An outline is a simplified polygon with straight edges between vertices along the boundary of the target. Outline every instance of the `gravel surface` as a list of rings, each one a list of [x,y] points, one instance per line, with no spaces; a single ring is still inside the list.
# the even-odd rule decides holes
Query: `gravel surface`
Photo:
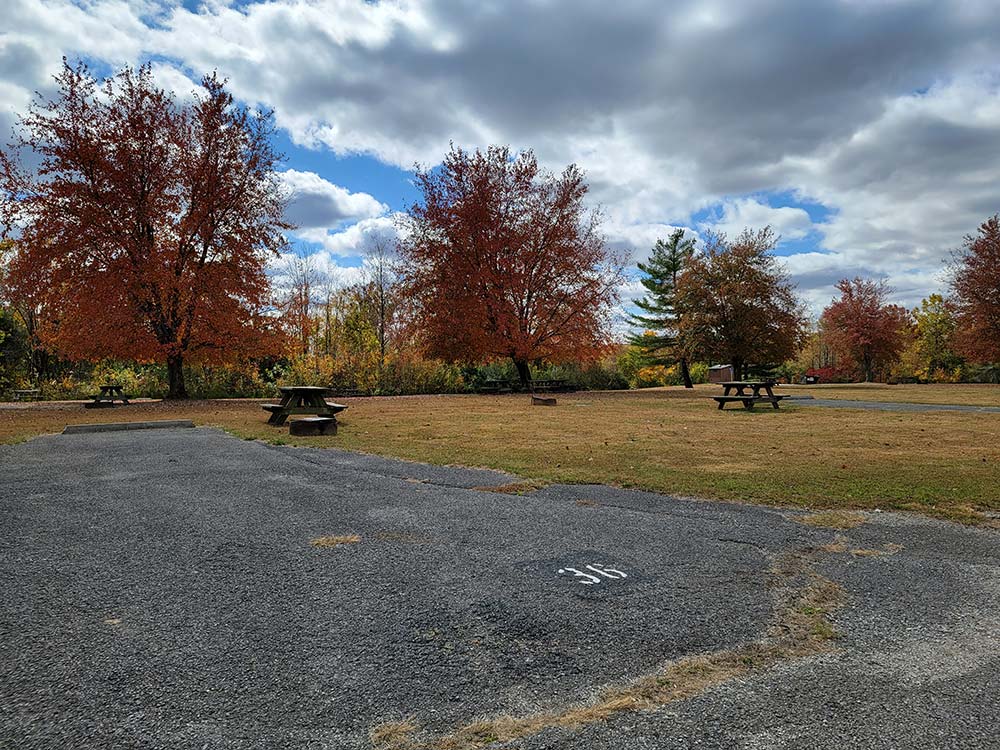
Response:
[[[366,748],[371,726],[412,715],[431,732],[443,732],[479,716],[523,714],[585,702],[602,686],[628,681],[678,657],[729,648],[762,636],[774,617],[772,561],[777,554],[830,543],[838,532],[796,524],[794,511],[680,499],[597,486],[552,486],[521,497],[473,489],[516,481],[498,472],[422,465],[336,451],[268,446],[200,428],[42,437],[0,452],[0,748]],[[626,715],[573,731],[553,728],[507,748],[1000,748],[995,732],[1000,642],[1000,535],[921,519],[870,513],[867,524],[844,533],[841,547],[893,551],[874,556],[834,553],[819,556],[821,572],[847,589],[848,601],[835,617],[842,637],[836,653],[794,661],[646,713]],[[360,541],[331,548],[310,545],[316,537],[358,535]]]

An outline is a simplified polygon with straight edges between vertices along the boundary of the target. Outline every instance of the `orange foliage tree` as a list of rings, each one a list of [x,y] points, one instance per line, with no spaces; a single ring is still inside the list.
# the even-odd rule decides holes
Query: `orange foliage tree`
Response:
[[[971,359],[981,362],[1000,362],[1000,216],[994,215],[981,225],[977,235],[966,236],[964,251],[959,255],[953,268],[952,283],[958,310],[958,324],[956,328],[956,343],[961,351]]]
[[[847,362],[859,369],[866,382],[873,380],[878,369],[886,367],[899,360],[912,330],[912,317],[904,307],[887,303],[889,289],[885,282],[856,278],[842,280],[837,285],[842,297],[833,301],[822,313],[820,323],[823,337],[842,362]]]
[[[402,282],[411,298],[413,318],[430,355],[451,361],[513,360],[522,383],[530,382],[529,362],[540,360],[561,361],[592,358],[607,344],[607,326],[622,274],[623,261],[608,248],[598,230],[598,215],[582,206],[588,188],[580,171],[572,164],[558,176],[540,170],[532,151],[512,155],[508,147],[492,146],[472,153],[453,147],[439,169],[419,171],[416,178],[423,200],[411,206],[400,248]]]
[[[54,99],[35,102],[22,118],[18,140],[9,152],[0,153],[0,215],[8,230],[18,227],[20,252],[12,264],[10,284],[20,298],[38,301],[47,313],[39,334],[46,345],[73,359],[125,358],[167,363],[170,397],[185,398],[184,361],[219,362],[274,352],[276,341],[266,311],[270,294],[265,262],[284,245],[284,195],[274,169],[278,156],[271,147],[272,116],[236,107],[223,82],[214,75],[202,79],[203,92],[184,103],[155,85],[150,67],[126,68],[100,86],[84,65],[63,64]],[[28,173],[14,159],[19,149],[30,149],[38,155],[41,166]]]
[[[732,242],[723,234],[706,234],[703,252],[691,256],[677,280],[677,309],[680,314],[679,332],[682,349],[691,357],[701,357],[731,364],[737,381],[744,377],[747,366],[779,364],[795,356],[805,341],[806,325],[803,309],[783,268],[771,253],[779,240],[769,226],[759,230],[744,229]]]

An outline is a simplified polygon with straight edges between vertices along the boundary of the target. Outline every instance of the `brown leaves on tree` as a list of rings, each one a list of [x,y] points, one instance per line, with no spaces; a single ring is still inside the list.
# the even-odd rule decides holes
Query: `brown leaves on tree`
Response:
[[[413,314],[429,354],[453,361],[512,359],[524,381],[531,361],[585,359],[598,353],[606,342],[606,323],[616,299],[623,262],[607,248],[598,230],[598,215],[584,211],[583,200],[587,190],[582,173],[572,164],[558,177],[541,171],[531,151],[512,156],[507,147],[492,146],[485,151],[470,153],[453,147],[439,169],[419,172],[416,179],[424,200],[410,209],[406,235],[400,246],[402,275],[414,305]]]
[[[842,295],[823,311],[820,323],[825,341],[842,362],[856,367],[867,382],[873,380],[877,371],[897,361],[905,348],[912,329],[912,318],[905,308],[887,303],[889,289],[885,282],[857,278],[841,280],[837,285]]]
[[[47,313],[40,334],[44,343],[72,359],[113,357],[168,362],[171,397],[185,396],[182,365],[185,360],[212,362],[265,354],[277,348],[270,320],[262,314],[270,298],[265,262],[284,245],[282,216],[285,200],[274,170],[278,155],[271,149],[271,113],[253,114],[235,105],[223,82],[213,75],[202,79],[203,92],[183,103],[155,85],[150,68],[125,69],[99,86],[86,67],[63,65],[55,98],[34,104],[21,121],[21,136],[14,149],[30,149],[42,160],[32,175],[19,169],[12,152],[0,155],[0,216],[9,230],[20,229],[10,282],[16,296],[37,301]]]
[[[691,257],[677,283],[677,302],[680,313],[680,339],[689,355],[732,364],[736,378],[742,379],[746,365],[778,364],[795,356],[805,338],[805,320],[802,307],[785,272],[771,252],[777,244],[777,238],[769,227],[758,230],[746,229],[731,242],[723,235],[707,235],[703,252]]]
[[[955,342],[960,351],[971,359],[981,362],[1000,362],[1000,216],[994,215],[981,225],[977,234],[966,236],[964,250],[959,256],[953,269],[952,285],[955,295],[958,314],[958,323]]]

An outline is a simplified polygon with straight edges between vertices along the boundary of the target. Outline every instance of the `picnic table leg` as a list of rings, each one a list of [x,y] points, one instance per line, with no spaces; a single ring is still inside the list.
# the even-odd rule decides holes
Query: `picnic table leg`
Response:
[[[779,401],[774,397],[773,390],[771,386],[765,386],[766,392],[770,400],[773,409],[778,410],[779,408]]]
[[[277,410],[272,412],[267,421],[267,423],[273,426],[282,426],[287,418],[288,415],[283,410]],[[280,400],[279,405],[283,409],[288,406],[292,398],[292,394],[288,393],[288,394],[283,393]]]

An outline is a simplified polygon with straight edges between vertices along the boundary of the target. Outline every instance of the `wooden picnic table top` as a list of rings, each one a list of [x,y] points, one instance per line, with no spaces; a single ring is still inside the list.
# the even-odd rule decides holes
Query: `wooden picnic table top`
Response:
[[[278,390],[285,393],[290,392],[315,393],[325,393],[332,390],[328,387],[308,386],[279,386]]]
[[[725,386],[752,386],[777,385],[777,381],[771,380],[760,380],[756,381],[722,381],[716,384],[718,385]]]

